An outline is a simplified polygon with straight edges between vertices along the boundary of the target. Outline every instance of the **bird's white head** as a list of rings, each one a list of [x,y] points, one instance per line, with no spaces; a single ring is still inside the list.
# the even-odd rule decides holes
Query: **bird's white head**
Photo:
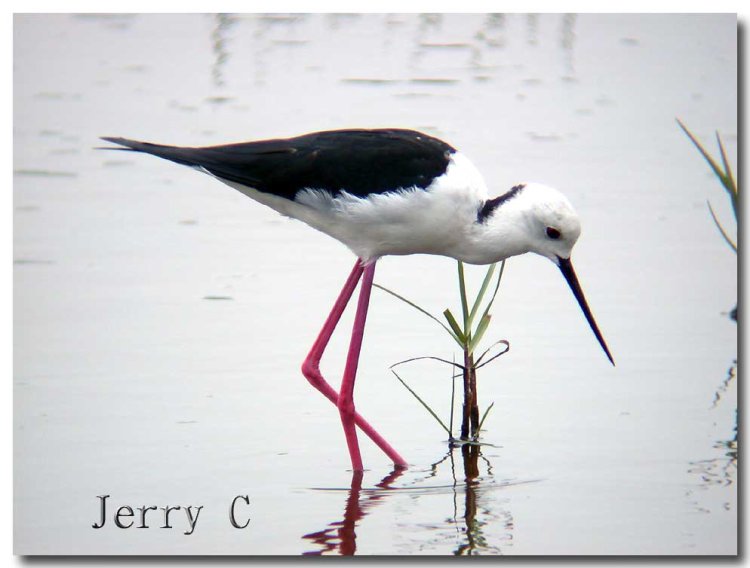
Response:
[[[558,265],[560,259],[569,259],[573,248],[581,233],[581,227],[579,217],[566,197],[556,189],[539,183],[527,183],[519,192],[516,205],[526,225],[525,230],[529,251],[542,255]]]
[[[480,264],[495,262],[513,256],[530,252],[536,253],[549,259],[558,266],[560,258],[569,258],[581,231],[579,218],[569,201],[560,191],[541,183],[527,183],[517,185],[500,196],[486,201],[479,212],[474,234],[474,243],[467,252],[476,255],[476,259],[461,259]]]
[[[539,183],[528,183],[516,186],[501,196],[487,201],[479,212],[479,225],[485,225],[483,238],[486,251],[489,246],[495,249],[495,258],[500,259],[528,252],[534,252],[551,260],[560,270],[571,289],[591,328],[609,360],[615,363],[589,307],[571,262],[571,252],[581,233],[580,219],[567,198],[558,190]]]

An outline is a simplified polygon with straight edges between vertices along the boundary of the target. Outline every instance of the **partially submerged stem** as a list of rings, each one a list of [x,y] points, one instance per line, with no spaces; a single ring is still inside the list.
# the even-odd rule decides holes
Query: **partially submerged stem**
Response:
[[[470,426],[471,438],[475,440],[478,435],[479,418],[478,399],[478,393],[476,379],[476,368],[472,352],[469,355],[469,364],[468,366],[472,397],[471,399],[470,420]]]
[[[476,366],[473,358],[473,354],[466,350],[464,352],[464,364],[462,372],[464,387],[463,420],[461,430],[461,437],[463,440],[476,439],[479,429],[479,416],[478,401],[476,379]]]
[[[471,434],[470,428],[471,418],[471,413],[473,396],[470,367],[471,362],[469,359],[468,351],[464,350],[463,380],[464,394],[462,418],[461,433],[461,439],[468,440]]]
[[[449,432],[449,440],[453,441],[453,433],[452,433],[454,413],[455,399],[455,382],[456,374],[452,372],[451,375],[451,393],[450,416],[449,423],[450,427]]]

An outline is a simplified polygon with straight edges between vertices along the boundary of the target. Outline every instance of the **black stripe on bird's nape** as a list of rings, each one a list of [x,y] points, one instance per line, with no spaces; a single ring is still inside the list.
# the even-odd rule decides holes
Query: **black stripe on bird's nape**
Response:
[[[522,191],[526,184],[520,184],[513,187],[507,192],[495,198],[485,201],[482,207],[478,210],[477,217],[477,223],[484,223],[493,212],[504,203],[517,196]]]

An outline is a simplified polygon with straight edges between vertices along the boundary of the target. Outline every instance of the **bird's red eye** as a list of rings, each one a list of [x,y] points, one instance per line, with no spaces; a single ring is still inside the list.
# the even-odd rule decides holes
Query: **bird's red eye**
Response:
[[[559,239],[561,236],[561,234],[559,230],[553,227],[547,227],[546,229],[546,233],[549,238],[555,240]]]

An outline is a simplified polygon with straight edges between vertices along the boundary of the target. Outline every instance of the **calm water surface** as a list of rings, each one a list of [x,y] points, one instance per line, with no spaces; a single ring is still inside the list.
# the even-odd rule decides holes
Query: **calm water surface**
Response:
[[[673,121],[679,116],[707,142],[719,129],[733,161],[736,154],[736,19],[732,16],[515,15],[112,16],[22,15],[15,17],[14,160],[15,551],[21,554],[735,554],[737,547],[735,324],[726,314],[737,304],[737,261],[710,220],[706,199],[731,230],[735,221],[722,189]],[[413,465],[396,473],[376,448],[363,441],[364,475],[352,475],[336,410],[304,381],[298,369],[354,259],[342,245],[257,204],[209,178],[154,158],[94,150],[98,136],[115,135],[169,143],[204,145],[354,126],[416,128],[445,139],[473,158],[495,195],[522,181],[543,181],[565,190],[584,221],[584,231],[575,253],[577,271],[618,366],[609,366],[557,270],[542,258],[516,257],[508,263],[486,342],[509,339],[512,350],[479,373],[480,406],[493,402],[481,448],[447,449],[445,433],[387,370],[392,363],[414,356],[457,356],[450,339],[428,319],[382,292],[374,291],[356,394],[359,408]],[[375,280],[437,312],[458,308],[454,261],[440,257],[385,258]],[[445,418],[450,412],[450,370],[432,361],[402,367],[402,376]],[[162,510],[148,511],[147,529],[117,529],[111,515],[122,506],[204,506],[192,534],[182,508],[164,530]],[[323,372],[334,380],[342,371],[350,312],[324,358]],[[109,495],[109,522],[98,531],[99,495]],[[230,525],[229,507],[236,496],[248,496],[235,507],[242,530]],[[476,288],[485,271],[472,267],[468,284]]]

